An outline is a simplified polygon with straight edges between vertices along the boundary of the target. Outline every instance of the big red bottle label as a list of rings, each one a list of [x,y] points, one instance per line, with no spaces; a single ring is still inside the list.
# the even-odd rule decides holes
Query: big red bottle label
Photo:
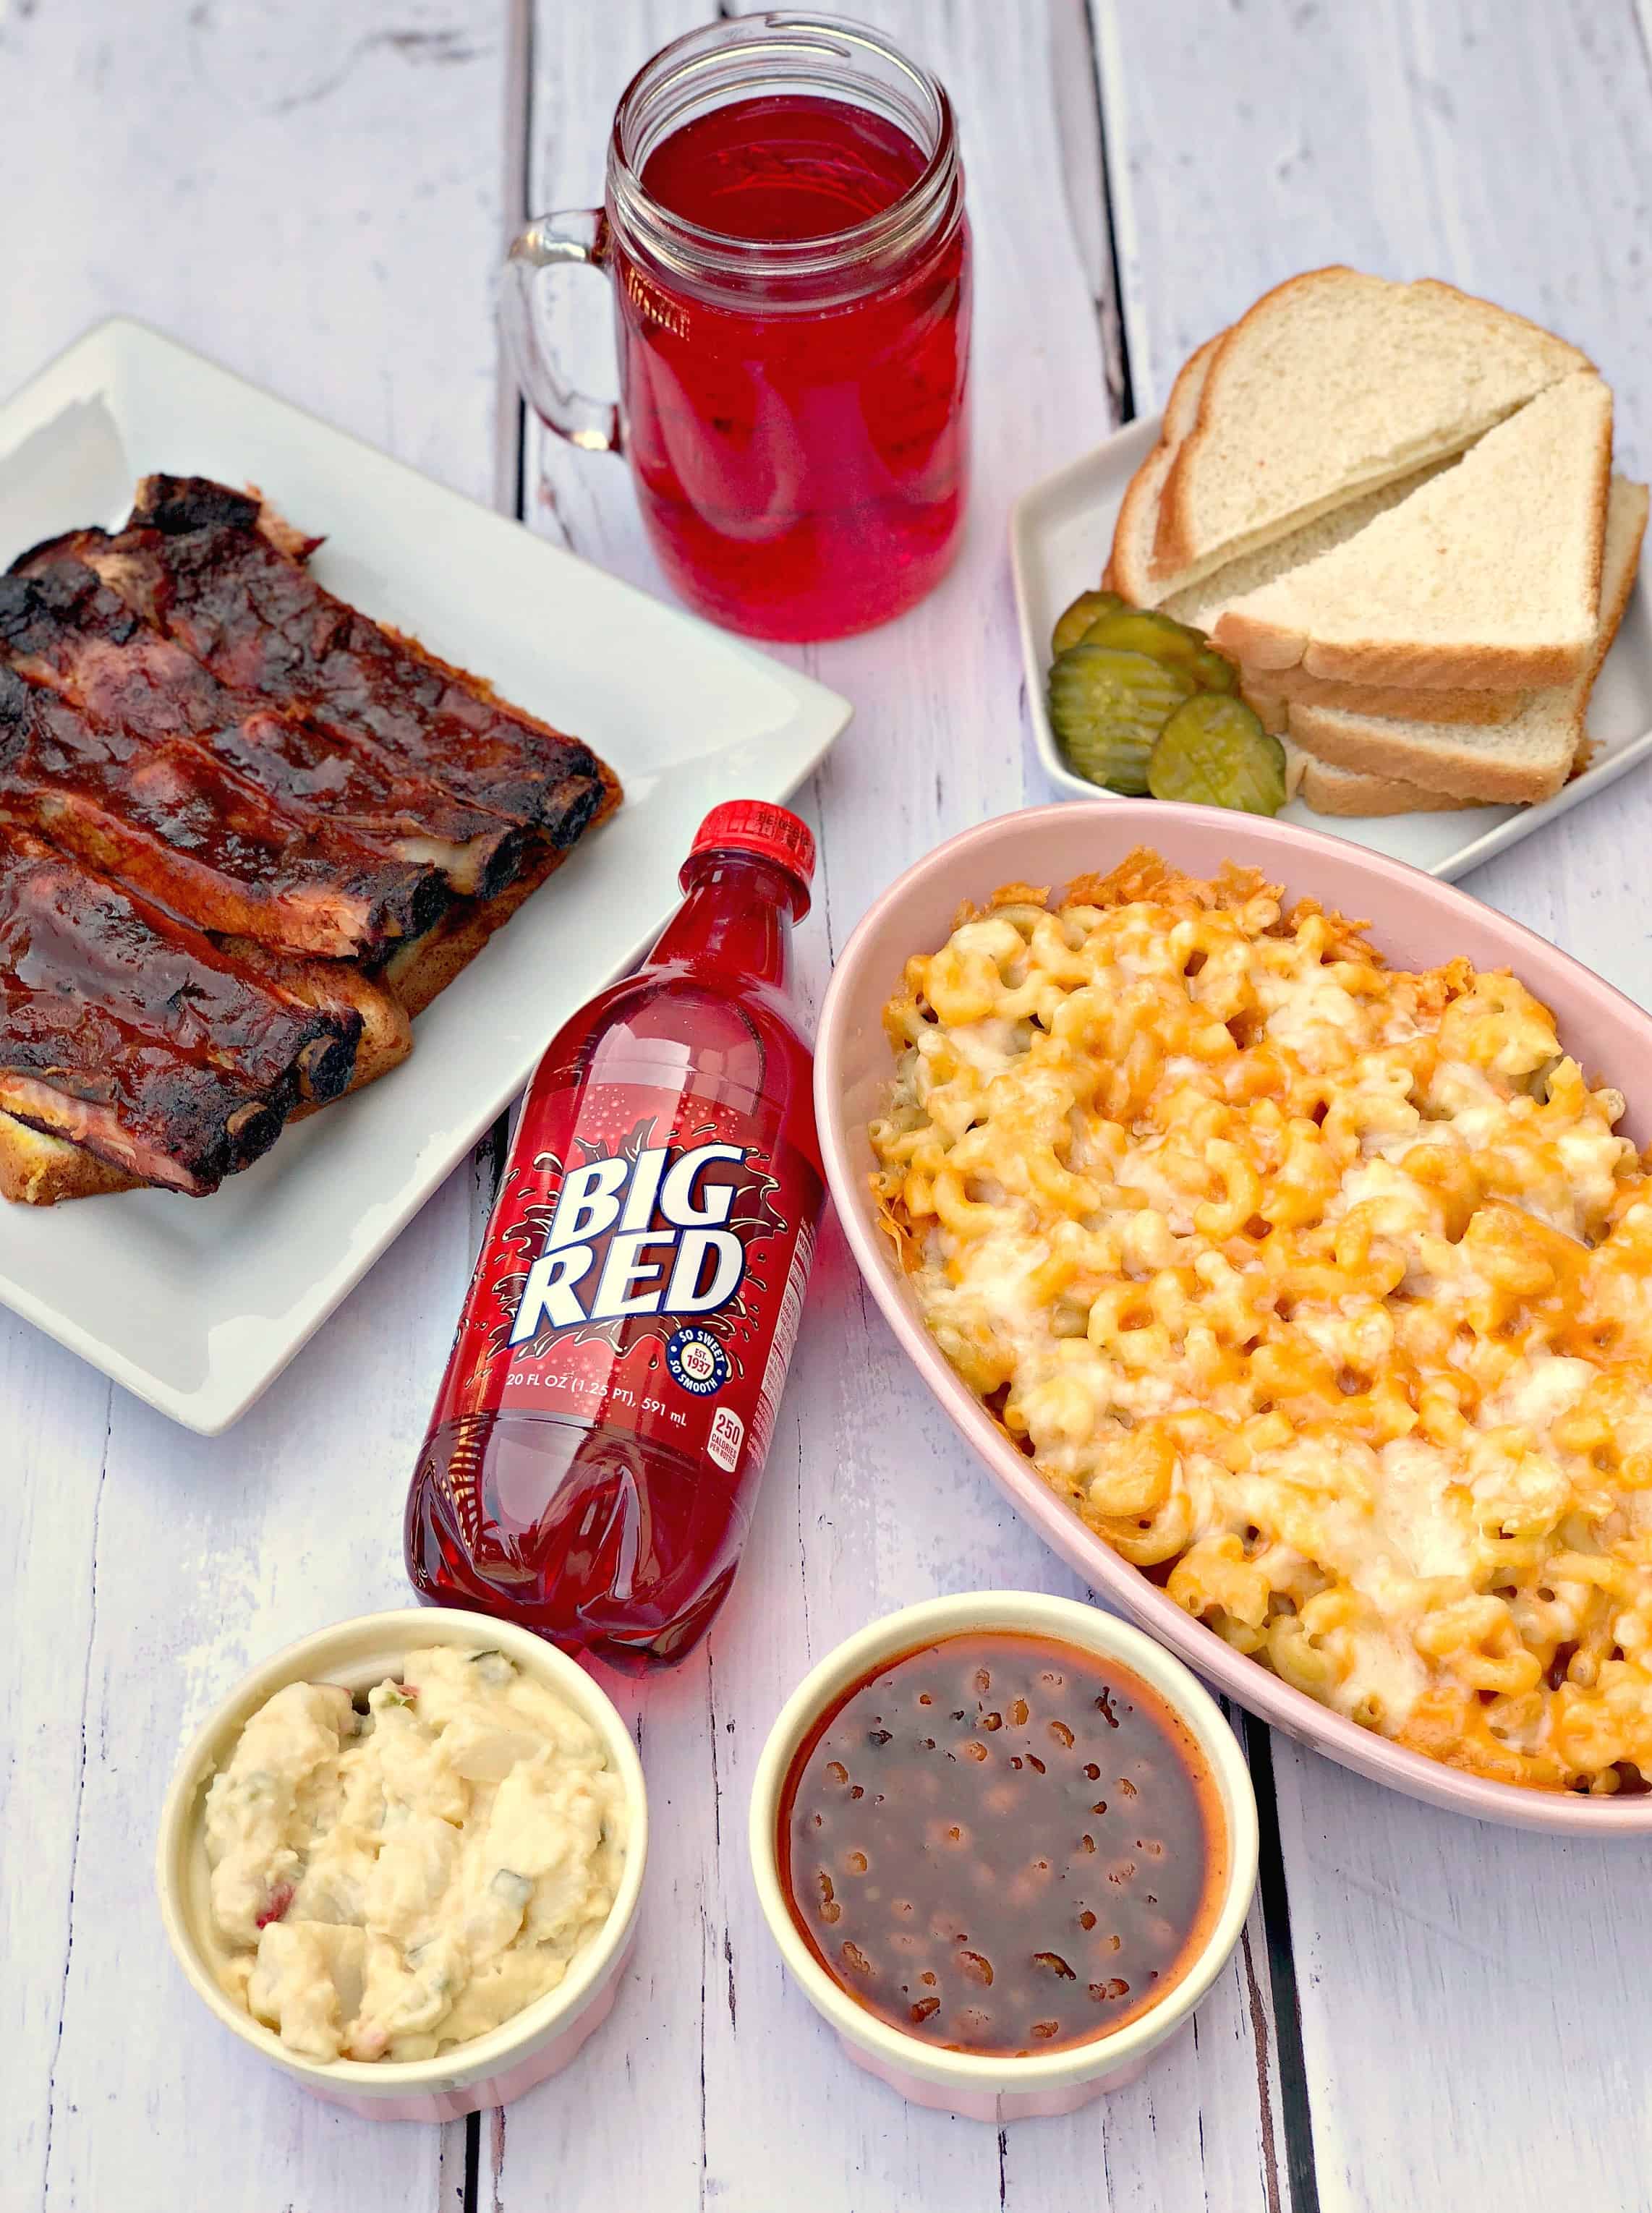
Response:
[[[533,1102],[533,1128],[518,1132],[436,1419],[482,1411],[560,1417],[637,1432],[689,1455],[702,1454],[729,1476],[755,1476],[765,1456],[801,1313],[821,1189],[813,1167],[789,1146],[762,1143],[748,1119],[726,1108],[641,1085],[595,1083],[579,1094],[567,1086]]]

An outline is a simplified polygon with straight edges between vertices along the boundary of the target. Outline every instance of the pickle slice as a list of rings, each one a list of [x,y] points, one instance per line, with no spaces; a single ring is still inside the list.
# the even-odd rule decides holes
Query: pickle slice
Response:
[[[1172,714],[1194,694],[1189,679],[1142,653],[1082,643],[1062,654],[1052,666],[1049,684],[1050,722],[1070,767],[1089,781],[1128,796],[1141,796],[1148,790],[1147,762],[1156,737]]]
[[[1129,612],[1128,603],[1114,592],[1100,588],[1082,592],[1059,616],[1052,636],[1052,655],[1058,657],[1080,641],[1088,626],[1100,617],[1113,613]]]
[[[1271,816],[1277,813],[1286,801],[1285,755],[1278,739],[1266,733],[1254,712],[1241,700],[1219,693],[1200,692],[1187,699],[1168,717],[1151,750],[1147,773],[1148,788],[1155,798],[1214,806]]]
[[[1126,607],[1101,613],[1084,631],[1082,642],[1145,653],[1184,674],[1199,690],[1231,693],[1237,690],[1237,672],[1234,665],[1210,644],[1204,633],[1158,612]]]

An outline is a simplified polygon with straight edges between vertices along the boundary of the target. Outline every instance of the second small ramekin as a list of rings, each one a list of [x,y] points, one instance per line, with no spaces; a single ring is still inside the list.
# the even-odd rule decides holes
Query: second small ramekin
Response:
[[[1065,2112],[1134,2080],[1188,2018],[1216,1978],[1239,1938],[1255,1887],[1258,1850],[1257,1808],[1247,1765],[1233,1732],[1214,1701],[1184,1665],[1138,1630],[1090,1606],[1041,1594],[1002,1591],[940,1598],[915,1605],[873,1623],[832,1651],[798,1686],[773,1725],[758,1765],[749,1815],[750,1851],[760,1904],[786,1966],[856,2062],[916,2104],[994,2124]],[[1036,2056],[991,2055],[951,2051],[907,2035],[860,2005],[823,1968],[797,1929],[780,1879],[777,1847],[780,1801],[794,1753],[813,1724],[839,1694],[884,1661],[952,1635],[988,1629],[1020,1631],[1064,1641],[1120,1663],[1155,1690],[1188,1728],[1211,1772],[1227,1830],[1227,1872],[1223,1893],[1204,1946],[1161,2002],[1108,2035]]]
[[[574,1661],[528,1631],[486,1616],[455,1610],[416,1607],[345,1620],[290,1646],[249,1674],[211,1715],[179,1763],[163,1808],[157,1843],[156,1876],[162,1918],[175,1955],[194,1990],[224,2026],[314,2095],[371,2119],[442,2121],[506,2103],[566,2066],[612,2009],[633,1940],[647,1848],[646,1798],[640,1762],[625,1723],[600,1687]],[[439,1644],[497,1649],[575,1708],[595,1729],[624,1787],[627,1808],[626,1859],[608,1920],[575,1958],[561,1984],[497,2028],[428,2060],[320,2063],[296,2053],[223,1991],[216,1978],[202,1818],[205,1789],[229,1758],[246,1721],[277,1690],[296,1681],[333,1682],[359,1692],[398,1673],[407,1652]]]

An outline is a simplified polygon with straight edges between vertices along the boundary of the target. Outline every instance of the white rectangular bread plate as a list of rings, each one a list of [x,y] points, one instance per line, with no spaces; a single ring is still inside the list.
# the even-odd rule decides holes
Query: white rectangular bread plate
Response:
[[[270,1155],[204,1200],[147,1189],[44,1208],[0,1204],[0,1300],[172,1417],[204,1434],[220,1433],[246,1411],[362,1277],[523,1084],[560,1023],[642,953],[680,899],[676,875],[704,810],[729,797],[786,798],[808,777],[850,716],[848,702],[751,647],[630,587],[139,325],[118,318],[92,330],[0,409],[0,566],[48,534],[124,520],[137,478],[157,470],[255,485],[301,528],[326,536],[313,565],[323,585],[497,686],[503,697],[588,741],[623,779],[625,799],[418,1021],[413,1057],[378,1084],[286,1131]]]
[[[1533,808],[1501,805],[1371,818],[1328,818],[1294,801],[1279,817],[1398,858],[1447,881],[1459,877],[1611,783],[1652,752],[1652,586],[1643,561],[1617,639],[1597,681],[1587,725],[1597,748],[1590,767],[1551,799]],[[1010,527],[1012,563],[1029,712],[1039,761],[1055,794],[1092,800],[1111,796],[1072,771],[1062,759],[1048,721],[1046,698],[1050,635],[1060,611],[1082,591],[1097,585],[1109,555],[1116,517],[1129,480],[1158,438],[1161,418],[1131,423],[1088,454],[1035,484],[1014,504]]]

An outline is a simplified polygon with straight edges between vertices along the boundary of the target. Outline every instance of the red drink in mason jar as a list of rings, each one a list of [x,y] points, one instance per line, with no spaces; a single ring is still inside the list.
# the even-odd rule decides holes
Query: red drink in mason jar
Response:
[[[542,217],[515,241],[503,309],[525,391],[548,424],[585,448],[627,452],[652,546],[675,590],[716,621],[760,636],[794,639],[834,637],[887,620],[919,600],[944,575],[959,544],[967,492],[971,243],[954,117],[943,87],[875,32],[848,21],[789,15],[735,17],[689,34],[653,58],[624,94],[613,124],[604,209]],[[537,272],[570,260],[602,266],[613,277],[620,386],[618,410],[571,391],[538,320]]]
[[[928,593],[949,564],[963,517],[967,472],[968,233],[961,216],[938,238],[916,240],[872,281],[846,282],[840,241],[831,265],[780,300],[759,281],[691,296],[638,247],[616,249],[622,321],[634,324],[622,347],[622,404],[640,501],[655,550],[675,589],[722,622],[769,637],[819,639],[884,622]],[[840,100],[772,94],[739,101],[691,120],[661,142],[643,168],[643,189],[679,217],[726,237],[814,247],[887,218],[925,174],[927,156],[899,125]]]
[[[710,1625],[736,1570],[802,1309],[822,1191],[810,1095],[811,1060],[788,999],[790,927],[807,911],[814,850],[808,827],[782,808],[739,801],[711,811],[681,872],[687,899],[640,969],[592,1001],[552,1040],[530,1086],[406,1506],[406,1569],[421,1597],[506,1616],[557,1643],[633,1671],[679,1660]]]

